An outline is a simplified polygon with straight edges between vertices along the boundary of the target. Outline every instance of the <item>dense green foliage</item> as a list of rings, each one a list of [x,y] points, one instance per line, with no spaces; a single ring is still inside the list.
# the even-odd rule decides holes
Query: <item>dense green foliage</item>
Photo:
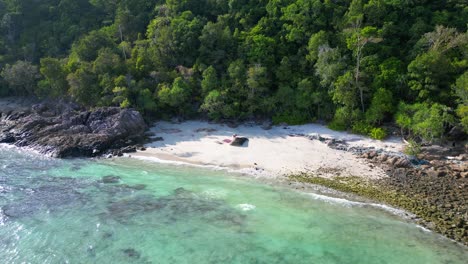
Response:
[[[29,0],[0,0],[0,95],[29,94],[41,97],[68,98],[88,106],[108,106],[134,107],[151,117],[187,116],[206,115],[213,119],[245,119],[270,117],[276,122],[300,123],[317,120],[328,120],[332,128],[365,133],[377,138],[385,137],[385,131],[378,129],[383,123],[394,120],[403,130],[428,140],[440,137],[452,126],[459,125],[468,131],[468,3],[464,0],[422,1],[390,0],[162,0],[47,0],[36,2]]]

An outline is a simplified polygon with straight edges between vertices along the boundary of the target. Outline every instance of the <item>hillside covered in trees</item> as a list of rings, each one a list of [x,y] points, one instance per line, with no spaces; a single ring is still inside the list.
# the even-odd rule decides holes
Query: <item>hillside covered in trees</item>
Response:
[[[455,125],[468,131],[468,2],[463,0],[155,0],[0,0],[0,96],[33,95],[42,98],[67,98],[87,106],[110,106],[133,107],[152,118],[207,116],[216,120],[235,119],[272,118],[275,123],[286,122],[292,124],[322,120],[328,121],[331,128],[365,134],[381,139],[386,133],[380,127],[386,122],[395,122],[406,133],[429,141],[441,137]]]

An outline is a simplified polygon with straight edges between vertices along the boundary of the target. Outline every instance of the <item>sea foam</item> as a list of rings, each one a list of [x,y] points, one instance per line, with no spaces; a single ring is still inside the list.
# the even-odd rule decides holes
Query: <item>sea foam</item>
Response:
[[[336,204],[347,207],[371,207],[378,208],[396,215],[406,218],[409,215],[406,211],[394,208],[383,204],[373,203],[369,203],[353,201],[342,198],[327,196],[314,193],[307,193],[307,195],[311,196],[313,199],[318,200],[332,204]]]

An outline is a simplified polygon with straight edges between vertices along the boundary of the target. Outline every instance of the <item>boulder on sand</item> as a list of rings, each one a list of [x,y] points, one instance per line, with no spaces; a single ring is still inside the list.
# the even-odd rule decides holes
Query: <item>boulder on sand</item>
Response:
[[[248,140],[249,142],[249,139],[245,137],[235,137],[233,141],[229,144],[232,146],[243,146]]]

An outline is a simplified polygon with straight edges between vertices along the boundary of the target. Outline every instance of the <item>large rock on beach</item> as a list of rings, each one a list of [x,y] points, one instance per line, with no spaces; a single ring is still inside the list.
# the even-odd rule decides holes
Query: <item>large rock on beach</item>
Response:
[[[144,133],[147,127],[140,113],[132,109],[123,109],[116,107],[104,107],[88,110],[71,103],[57,103],[49,102],[32,105],[28,108],[14,109],[0,107],[0,142],[7,143],[12,143],[20,147],[30,147],[42,153],[61,158],[69,157],[90,156],[100,155],[110,149],[117,149],[140,142],[144,137]]]
[[[238,147],[242,146],[247,142],[248,142],[249,139],[245,137],[235,137],[233,141],[229,144],[232,146],[238,146]]]

